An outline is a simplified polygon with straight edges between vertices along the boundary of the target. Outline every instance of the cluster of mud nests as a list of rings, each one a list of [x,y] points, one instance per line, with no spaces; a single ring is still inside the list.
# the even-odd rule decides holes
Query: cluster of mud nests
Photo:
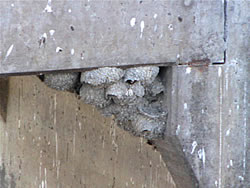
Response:
[[[103,115],[108,116],[114,115],[115,118],[119,126],[137,136],[142,136],[150,140],[153,139],[162,137],[166,126],[167,116],[167,112],[163,105],[163,97],[165,92],[165,88],[159,75],[160,68],[156,66],[145,66],[143,67],[137,67],[125,69],[106,67],[80,73],[67,73],[47,74],[43,75],[43,81],[50,87],[59,90],[75,92],[80,95],[80,97],[85,103],[95,105],[100,110]]]

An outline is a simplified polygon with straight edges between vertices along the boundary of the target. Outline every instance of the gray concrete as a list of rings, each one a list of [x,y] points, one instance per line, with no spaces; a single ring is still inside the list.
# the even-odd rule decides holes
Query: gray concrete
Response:
[[[218,65],[196,66],[194,63],[189,66],[181,66],[173,67],[172,73],[168,73],[169,80],[166,84],[169,92],[165,101],[169,107],[168,125],[164,141],[156,141],[156,145],[162,153],[166,161],[170,171],[178,187],[186,187],[185,183],[192,181],[193,185],[190,187],[195,187],[198,179],[199,187],[220,188],[230,188],[239,187],[246,188],[250,187],[250,128],[250,97],[249,93],[250,89],[250,55],[249,51],[250,45],[250,1],[228,1],[226,5],[225,42],[226,46],[225,57],[225,64]],[[180,174],[184,171],[190,175],[184,179]]]
[[[3,188],[139,188],[143,187],[172,188],[176,188],[175,184],[160,154],[155,151],[153,147],[148,145],[145,140],[131,135],[127,132],[117,127],[112,118],[105,118],[92,106],[85,104],[71,93],[67,92],[57,91],[49,88],[44,84],[35,76],[29,76],[25,77],[11,77],[9,83],[10,88],[7,119],[5,123],[0,119],[0,187]]]
[[[155,140],[154,143],[160,152],[168,167],[178,188],[208,187],[214,188],[235,187],[250,188],[250,152],[249,123],[250,113],[249,109],[250,71],[250,33],[250,2],[246,0],[214,1],[186,1],[162,1],[158,2],[144,1],[133,1],[129,2],[111,1],[99,2],[95,1],[71,3],[67,1],[55,2],[1,2],[0,15],[6,19],[0,19],[1,27],[1,62],[0,73],[2,74],[57,70],[90,68],[102,66],[116,66],[161,63],[168,62],[168,65],[179,65],[168,69],[165,73],[165,85],[168,91],[165,100],[169,112],[164,140]],[[210,62],[222,62],[216,65]]]
[[[0,74],[36,72],[71,69],[78,69],[94,67],[165,63],[172,64],[179,61],[183,63],[195,60],[208,59],[213,62],[222,61],[224,48],[223,39],[224,28],[223,23],[224,18],[222,1],[183,0],[155,1],[151,0],[135,1],[92,1],[82,0],[73,2],[68,0],[56,1],[45,0],[39,1],[34,0],[26,1],[9,0],[0,2],[0,26],[1,30],[0,41]]]

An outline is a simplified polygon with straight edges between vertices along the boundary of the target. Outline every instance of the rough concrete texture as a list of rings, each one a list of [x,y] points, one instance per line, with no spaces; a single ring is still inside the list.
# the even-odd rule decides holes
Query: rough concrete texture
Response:
[[[52,74],[45,74],[44,77],[44,83],[50,87],[58,90],[67,91],[74,91],[75,87],[77,86],[79,75],[79,73],[56,73]]]
[[[151,187],[160,188],[176,188],[175,184],[160,154],[142,138],[135,137],[118,127],[112,118],[105,118],[98,112],[94,106],[85,104],[71,93],[58,91],[47,87],[40,80],[33,76],[27,76],[23,77],[11,77],[9,81],[9,93],[8,112],[6,122],[0,120],[0,188],[143,188],[147,188]]]
[[[71,1],[67,0],[53,1],[49,1],[45,0],[41,1],[33,0],[26,1],[10,0],[0,1],[0,26],[1,30],[0,41],[0,74],[36,72],[71,69],[77,69],[113,66],[154,64],[161,63],[176,64],[176,62],[185,63],[194,60],[208,59],[212,62],[223,61],[224,43],[223,42],[224,32],[224,10],[223,1],[185,0],[180,0],[156,1],[152,0],[134,1],[125,1],[121,0],[111,1],[91,1],[87,0]]]
[[[168,95],[164,100],[169,106],[168,124],[164,140],[158,140],[155,145],[161,152],[178,187],[192,188],[196,187],[213,188],[250,188],[250,93],[250,23],[250,1],[229,0],[224,2],[225,8],[225,43],[226,49],[225,54],[224,63],[215,65],[199,66],[192,64],[188,66],[177,66],[172,67],[172,73],[167,74],[171,79],[171,83],[168,83]],[[189,177],[184,174],[189,174]]]
[[[148,139],[154,139],[163,136],[163,132],[165,131],[167,113],[163,113],[160,94],[164,92],[164,88],[159,78],[156,78],[159,72],[159,67],[155,66],[146,66],[144,67],[136,67],[123,70],[115,68],[104,68],[83,72],[81,81],[84,82],[80,90],[80,96],[86,103],[95,105],[96,107],[101,108],[102,113],[105,115],[113,115],[115,116],[119,126],[132,133],[138,136],[143,136]],[[154,102],[152,103],[152,98],[154,98]]]
[[[1,43],[0,56],[1,62],[0,73],[7,73],[67,69],[76,69],[94,67],[130,65],[169,62],[177,62],[180,66],[174,66],[171,76],[171,86],[164,102],[168,101],[170,114],[164,140],[156,140],[157,147],[161,151],[178,187],[182,188],[205,187],[219,188],[226,187],[250,187],[249,136],[249,75],[250,69],[249,32],[250,2],[234,0],[213,1],[193,0],[184,0],[182,1],[133,1],[126,3],[104,1],[103,3],[91,1],[83,3],[79,1],[75,3],[62,1],[47,4],[50,9],[37,14],[41,8],[40,3],[45,6],[48,1],[42,2],[13,2],[14,7],[7,1],[2,1],[3,6],[0,6],[0,15],[4,17],[0,22],[3,33],[0,37]],[[123,125],[132,130],[136,128],[131,123],[136,117],[131,116],[131,111],[137,114],[138,108],[133,105],[121,105],[112,98],[112,103],[104,109],[106,113],[114,114],[118,118],[125,118]],[[147,101],[154,101],[153,88],[147,90],[147,86],[142,86],[145,88],[144,95],[137,103],[147,104]],[[140,110],[142,112],[152,116],[147,110]],[[218,63],[213,66],[209,61]],[[156,87],[156,93],[162,89]],[[48,33],[54,33],[48,37]],[[27,13],[23,13],[24,9]],[[184,65],[188,62],[188,66]]]

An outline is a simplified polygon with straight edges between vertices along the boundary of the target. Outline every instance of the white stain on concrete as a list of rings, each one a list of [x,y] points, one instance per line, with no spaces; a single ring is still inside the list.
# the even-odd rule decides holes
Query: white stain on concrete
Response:
[[[158,15],[156,14],[154,14],[153,18],[154,16],[154,19],[156,19]]]
[[[47,34],[45,33],[40,37],[43,38],[47,39]]]
[[[53,12],[51,4],[51,0],[48,0],[47,4],[44,10],[42,11],[45,12],[52,13]]]
[[[198,151],[198,155],[199,159],[201,159],[204,167],[205,165],[206,158],[205,151],[204,147]]]
[[[181,127],[182,126],[178,125],[176,131],[176,135],[180,135],[179,134]]]
[[[187,107],[187,103],[184,103],[184,108],[186,111]]]
[[[50,30],[49,32],[51,36],[53,36],[55,32],[55,30]]]
[[[229,128],[226,132],[226,136],[229,136],[230,134],[231,129]]]
[[[74,49],[71,49],[71,55],[74,55],[75,51]]]
[[[215,184],[215,186],[218,187],[218,181],[216,179]]]
[[[222,69],[220,66],[218,69],[218,76],[221,77]]]
[[[11,6],[12,7],[16,6],[12,3]]]
[[[14,45],[12,44],[7,51],[5,59],[7,59],[7,58],[11,53],[13,49]]]
[[[68,12],[71,13],[73,11],[70,9],[68,9]]]
[[[141,31],[140,39],[141,37],[142,39],[143,30],[144,32],[145,25],[144,21],[141,21],[140,25]]]
[[[56,53],[62,52],[63,49],[61,47],[57,47],[56,49]]]
[[[191,154],[193,154],[197,146],[198,145],[196,141],[193,141],[192,145],[192,149]]]
[[[190,74],[192,69],[190,68],[192,67],[187,67],[186,70],[186,74]]]
[[[242,181],[244,181],[244,177],[242,176],[238,176],[238,178]]]
[[[169,24],[168,27],[168,28],[171,32],[173,29],[173,24]]]
[[[234,167],[233,166],[233,160],[230,160],[230,166]]]
[[[41,183],[41,188],[45,188],[45,185],[43,180]]]
[[[131,28],[132,27],[134,27],[136,23],[136,18],[133,17],[130,21]]]

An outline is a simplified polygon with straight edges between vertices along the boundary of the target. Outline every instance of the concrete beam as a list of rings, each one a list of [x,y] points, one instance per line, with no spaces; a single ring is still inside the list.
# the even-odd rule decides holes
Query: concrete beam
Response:
[[[186,63],[195,60],[208,60],[214,62],[223,61],[224,41],[223,42],[224,28],[224,8],[222,1],[204,1],[200,0],[196,1],[189,0],[179,1],[172,0],[168,1],[155,1],[151,0],[139,1],[92,1],[82,0],[73,2],[69,0],[53,1],[49,0],[35,1],[37,0],[25,1],[0,1],[0,74],[28,73],[61,70],[67,70],[89,68],[94,67],[135,65],[167,63],[172,65],[176,62]]]
[[[176,183],[177,187],[186,187],[185,184],[190,184],[190,179],[195,187],[198,180],[199,187],[219,188],[228,187],[250,187],[250,130],[250,94],[250,55],[249,51],[250,43],[250,36],[249,32],[250,28],[250,2],[233,0],[225,3],[225,43],[227,44],[225,54],[225,63],[220,65],[196,66],[192,65],[188,66],[181,66],[173,67],[172,71],[172,75],[168,76],[170,81],[166,84],[168,88],[168,96],[166,96],[166,102],[169,107],[169,118],[168,127],[166,131],[166,137],[164,141],[156,141],[156,145],[163,154],[169,169]],[[187,172],[191,170],[189,177],[185,176],[178,176],[183,172]],[[170,142],[171,139],[176,141]],[[171,142],[173,146],[169,146]]]

